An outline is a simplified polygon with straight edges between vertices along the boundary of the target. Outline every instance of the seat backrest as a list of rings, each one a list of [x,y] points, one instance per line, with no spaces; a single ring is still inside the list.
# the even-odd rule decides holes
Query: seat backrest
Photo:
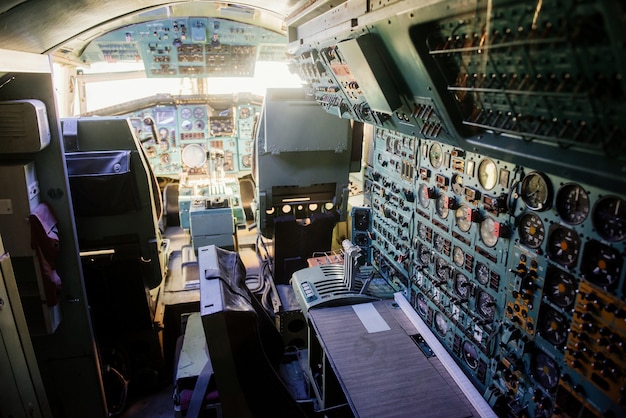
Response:
[[[158,286],[164,278],[166,261],[165,248],[158,225],[162,212],[162,202],[159,187],[142,147],[134,134],[129,121],[125,118],[111,117],[86,117],[62,119],[67,164],[80,250],[85,251],[112,249],[117,253],[140,259],[144,266],[144,282],[151,288]]]
[[[282,340],[276,328],[261,306],[245,285],[245,267],[237,253],[221,249],[213,245],[199,248],[198,253],[200,277],[201,304],[201,314],[209,353],[213,366],[221,405],[225,416],[240,417],[258,417],[265,416],[290,418],[306,416],[279,376],[278,371],[278,363],[283,354]]]

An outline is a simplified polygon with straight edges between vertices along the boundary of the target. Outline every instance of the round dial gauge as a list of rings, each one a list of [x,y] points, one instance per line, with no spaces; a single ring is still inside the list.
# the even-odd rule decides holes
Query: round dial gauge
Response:
[[[623,260],[618,250],[614,248],[601,243],[595,240],[591,240],[585,244],[585,248],[583,254],[581,268],[582,277],[591,282],[601,287],[608,288],[614,285],[619,281]]]
[[[495,314],[495,301],[493,297],[488,293],[484,291],[480,291],[477,297],[477,311],[482,317],[488,321],[493,321]]]
[[[465,301],[469,298],[470,288],[471,284],[468,278],[464,275],[460,273],[456,273],[454,280],[454,289],[456,294],[461,300]]]
[[[428,240],[428,227],[422,222],[420,222],[418,226],[418,236],[423,240]]]
[[[149,146],[145,148],[146,154],[148,158],[153,158],[157,157],[158,153],[156,147],[154,146]]]
[[[183,108],[180,113],[182,119],[188,119],[191,117],[192,113],[192,111],[188,108]]]
[[[478,170],[478,177],[480,185],[486,190],[491,190],[496,186],[497,182],[497,167],[495,163],[490,159],[484,159],[479,163]]]
[[[448,202],[448,196],[442,194],[437,197],[436,202],[436,211],[439,216],[443,219],[446,219],[449,213]]]
[[[455,174],[452,176],[451,183],[451,187],[453,192],[458,195],[462,195],[463,193],[463,180],[460,174]]]
[[[546,283],[543,295],[551,302],[557,306],[564,309],[569,309],[574,304],[578,287],[578,284],[576,280],[573,276],[553,267],[554,268],[549,269],[546,278]]]
[[[465,232],[469,231],[471,227],[471,210],[468,206],[464,205],[460,205],[455,212],[455,219],[457,227],[462,231]]]
[[[487,217],[481,222],[480,227],[480,237],[484,244],[488,247],[494,247],[497,243],[499,235],[499,225],[496,221],[489,217]]]
[[[439,256],[436,260],[435,269],[436,274],[441,280],[446,281],[450,279],[450,266],[448,266],[444,259],[440,257]]]
[[[539,248],[542,244],[545,238],[545,228],[543,223],[539,216],[533,213],[526,213],[521,217],[518,229],[519,231],[520,241],[527,246],[534,249]]]
[[[163,153],[160,157],[160,162],[163,164],[168,164],[171,162],[171,158],[169,153]]]
[[[430,163],[433,168],[438,168],[442,165],[443,161],[443,152],[440,144],[436,143],[432,143],[434,144],[430,147],[429,155],[429,159]]]
[[[418,293],[417,298],[417,306],[416,306],[418,313],[423,316],[426,316],[428,312],[428,305],[425,297],[422,293]]]
[[[205,150],[201,145],[197,144],[191,144],[184,147],[182,154],[182,162],[187,166],[191,168],[196,168],[200,167],[204,165],[206,161],[206,154]]]
[[[465,255],[463,251],[460,247],[456,246],[453,249],[453,261],[457,266],[461,267],[464,265],[465,261]]]
[[[435,234],[434,239],[434,246],[436,251],[442,253],[443,253],[446,247],[446,240],[441,235],[437,234]]]
[[[188,131],[192,129],[193,125],[193,123],[189,120],[183,120],[181,124],[181,128],[186,131]]]
[[[463,358],[470,369],[474,370],[478,368],[479,362],[478,351],[474,345],[468,341],[464,341],[462,348]]]
[[[547,389],[555,389],[560,379],[560,371],[556,362],[542,351],[537,351],[532,362],[532,374],[537,382]]]
[[[557,212],[563,221],[569,224],[576,225],[582,223],[588,216],[590,209],[589,197],[585,191],[580,185],[574,183],[570,183],[565,185],[558,191],[555,204]]]
[[[444,315],[440,312],[436,312],[435,315],[434,320],[435,324],[435,328],[437,332],[441,337],[445,336],[448,331],[448,326],[447,321]]]
[[[539,331],[543,338],[544,338],[555,346],[558,347],[562,346],[566,341],[568,334],[569,321],[562,315],[553,309],[542,303],[541,311],[542,310],[539,322]]]
[[[426,266],[426,265],[430,264],[431,257],[431,253],[430,250],[427,245],[422,244],[419,249],[419,258],[422,264],[422,265]]]
[[[611,242],[619,241],[626,238],[626,201],[622,198],[611,196],[606,196],[597,201],[594,207],[592,217],[593,224],[598,234],[603,238]]]
[[[418,197],[420,205],[424,208],[428,208],[430,202],[428,186],[425,184],[421,184],[419,187],[418,193]]]
[[[196,119],[200,119],[204,117],[205,115],[205,110],[201,107],[197,107],[193,109],[193,115]]]
[[[249,118],[251,113],[249,108],[245,107],[244,107],[239,110],[239,118],[241,119],[245,119]]]
[[[170,147],[170,145],[169,141],[165,139],[166,140],[160,140],[159,143],[159,148],[163,153],[163,151],[167,151]]]
[[[168,128],[162,127],[158,130],[159,139],[162,140],[167,140],[169,132]]]
[[[543,173],[537,172],[531,172],[523,178],[521,185],[521,197],[529,209],[540,211],[549,209],[551,203],[552,193],[551,185],[549,180]]]
[[[548,240],[548,255],[555,261],[565,266],[571,266],[576,263],[580,247],[580,239],[577,233],[575,231],[562,227],[558,226],[550,232]]]
[[[194,125],[195,129],[199,130],[203,130],[205,126],[205,125],[204,121],[200,120],[196,120],[194,123]]]
[[[490,279],[490,273],[489,268],[485,264],[478,262],[476,265],[475,271],[475,275],[477,280],[480,284],[484,285],[488,284],[488,283]]]

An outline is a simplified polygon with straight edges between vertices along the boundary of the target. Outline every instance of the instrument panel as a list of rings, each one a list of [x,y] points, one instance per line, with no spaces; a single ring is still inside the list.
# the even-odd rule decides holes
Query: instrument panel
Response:
[[[580,407],[597,417],[608,411],[622,414],[621,394],[626,367],[623,361],[623,309],[626,292],[625,263],[626,245],[620,212],[626,200],[613,192],[504,160],[488,157],[432,140],[375,127],[371,160],[366,169],[366,200],[371,206],[371,229],[367,236],[373,264],[399,289],[403,290],[414,307],[496,411],[504,416],[578,416],[566,399],[576,398]]]
[[[182,173],[190,175],[207,175],[212,161],[223,156],[223,165],[225,174],[234,174],[251,171],[254,132],[256,115],[260,110],[260,104],[234,102],[225,108],[215,109],[209,104],[193,100],[186,101],[182,97],[176,104],[159,105],[133,112],[126,115],[130,120],[138,137],[142,143],[156,176],[176,177]],[[152,127],[146,120],[154,120],[157,138],[153,138]]]

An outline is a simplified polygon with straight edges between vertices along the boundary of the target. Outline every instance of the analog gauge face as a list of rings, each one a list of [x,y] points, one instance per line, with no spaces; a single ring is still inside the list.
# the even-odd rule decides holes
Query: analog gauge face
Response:
[[[168,136],[169,132],[168,128],[162,127],[158,130],[159,139],[162,140],[166,140]]]
[[[446,247],[446,240],[440,235],[435,233],[434,238],[434,246],[436,251],[440,253],[443,253]]]
[[[478,170],[478,176],[479,182],[485,190],[489,190],[493,189],[496,185],[498,176],[497,167],[495,163],[490,159],[484,159],[479,163]]]
[[[456,273],[454,279],[454,289],[456,294],[462,301],[466,301],[469,297],[470,289],[471,284],[468,278],[464,275],[460,273]]]
[[[442,313],[438,312],[436,312],[434,318],[435,324],[435,328],[437,332],[441,337],[445,336],[448,331],[448,325],[447,321],[445,317]]]
[[[522,199],[526,204],[529,209],[539,211],[548,210],[551,204],[552,191],[549,179],[542,173],[537,172],[532,172],[525,176],[521,185],[521,195]]]
[[[196,119],[200,119],[204,117],[205,115],[205,110],[201,107],[197,107],[193,109],[193,115]]]
[[[541,316],[539,322],[539,331],[542,337],[557,347],[561,346],[566,342],[568,334],[569,321],[562,315],[547,305],[542,304],[541,309]]]
[[[163,153],[160,157],[160,162],[163,164],[168,164],[171,162],[171,158],[169,153]]]
[[[480,237],[484,244],[488,247],[494,247],[497,243],[499,235],[499,223],[489,217],[487,217],[481,222],[480,227]]]
[[[466,232],[470,230],[471,226],[471,210],[468,206],[464,205],[460,205],[455,212],[455,221],[457,226],[461,231]]]
[[[391,153],[393,150],[393,139],[390,135],[386,134],[385,144],[386,146],[386,151]]]
[[[424,317],[428,314],[428,305],[425,297],[422,293],[418,293],[417,298],[417,306],[416,306],[419,313]]]
[[[206,161],[206,153],[204,149],[201,145],[197,144],[192,144],[185,146],[182,152],[182,162],[187,166],[191,168],[197,168],[203,166]]]
[[[542,351],[538,351],[537,350],[532,362],[532,374],[536,381],[542,385],[545,388],[549,390],[556,388],[560,379],[560,371],[556,362]]]
[[[545,238],[545,228],[543,223],[539,216],[533,213],[526,213],[521,217],[518,229],[519,231],[520,241],[527,246],[534,249],[539,248],[542,244]]]
[[[448,202],[448,198],[446,195],[442,194],[440,195],[439,195],[436,201],[436,211],[439,216],[443,219],[446,219],[449,213]]]
[[[568,224],[577,225],[583,222],[588,216],[590,209],[590,204],[588,195],[580,185],[574,183],[570,183],[563,186],[557,193],[555,206],[558,213],[562,220]]]
[[[474,345],[468,341],[464,341],[462,348],[463,354],[463,358],[465,362],[470,369],[474,370],[478,368],[479,362],[478,351]]]
[[[188,108],[183,108],[180,114],[182,119],[188,119],[191,117],[192,113],[192,111]]]
[[[453,249],[453,261],[457,266],[461,267],[464,265],[465,261],[465,255],[463,251],[460,247],[456,246]]]
[[[425,184],[421,184],[418,191],[418,197],[420,205],[424,208],[428,208],[430,202],[428,186]]]
[[[564,272],[559,269],[553,267],[548,270],[546,277],[546,283],[543,295],[551,302],[560,308],[567,309],[571,308],[575,302],[578,286],[576,279],[571,275]]]
[[[203,130],[205,126],[205,125],[204,121],[200,120],[196,120],[194,123],[194,125],[195,129],[199,130]]]
[[[181,128],[185,131],[188,131],[192,129],[193,125],[193,123],[189,120],[183,120],[181,124]]]
[[[245,119],[249,118],[251,113],[249,108],[243,107],[245,108],[241,108],[239,112],[239,118],[241,119]]]
[[[618,197],[610,196],[606,196],[597,201],[593,210],[592,218],[593,224],[598,234],[603,238],[611,242],[619,241],[626,238],[626,201]]]
[[[448,266],[446,262],[443,258],[439,257],[436,259],[435,270],[436,274],[441,280],[446,281],[450,279],[450,266]]]
[[[489,321],[493,321],[495,314],[495,301],[493,297],[488,293],[484,291],[480,291],[477,297],[477,312],[485,319]]]
[[[162,151],[166,151],[170,148],[170,144],[169,141],[165,139],[166,140],[160,140],[159,143],[159,149]]]
[[[578,235],[575,231],[557,225],[550,233],[548,240],[548,254],[550,258],[562,265],[567,266],[571,266],[576,263],[580,247],[580,239]]]
[[[427,245],[422,244],[419,249],[419,258],[423,266],[424,265],[425,266],[430,264],[431,254],[430,250]]]
[[[418,226],[418,235],[420,239],[424,240],[428,240],[428,227],[422,222],[420,222]]]
[[[483,285],[487,285],[489,283],[490,277],[490,273],[489,268],[485,264],[478,262],[476,265],[475,271],[475,275],[478,282]]]
[[[463,185],[463,180],[460,174],[454,174],[451,180],[451,187],[453,192],[457,195],[462,195],[464,190]]]
[[[619,281],[623,260],[618,250],[595,240],[591,240],[585,244],[585,248],[582,256],[581,273],[583,278],[598,286],[605,288],[612,288]]]
[[[153,158],[157,157],[158,153],[156,147],[154,146],[149,146],[145,148],[146,154],[148,158]]]
[[[438,168],[442,165],[443,159],[443,152],[440,144],[436,143],[432,143],[434,144],[430,147],[429,155],[429,159],[430,163],[433,168]]]

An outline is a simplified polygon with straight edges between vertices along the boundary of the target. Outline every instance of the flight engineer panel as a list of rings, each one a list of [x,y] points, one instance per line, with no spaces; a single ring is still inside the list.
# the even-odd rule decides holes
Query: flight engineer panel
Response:
[[[625,159],[626,112],[623,9],[617,1],[503,1],[485,2],[434,2],[421,6],[402,1],[366,2],[358,18],[346,11],[344,26],[336,24],[330,37],[315,31],[314,25],[332,19],[341,23],[341,12],[328,13],[299,26],[290,43],[297,69],[312,97],[330,113],[374,126],[364,180],[365,205],[353,210],[353,241],[367,251],[368,258],[405,296],[499,416],[616,417],[626,414],[626,264],[626,196]]]

